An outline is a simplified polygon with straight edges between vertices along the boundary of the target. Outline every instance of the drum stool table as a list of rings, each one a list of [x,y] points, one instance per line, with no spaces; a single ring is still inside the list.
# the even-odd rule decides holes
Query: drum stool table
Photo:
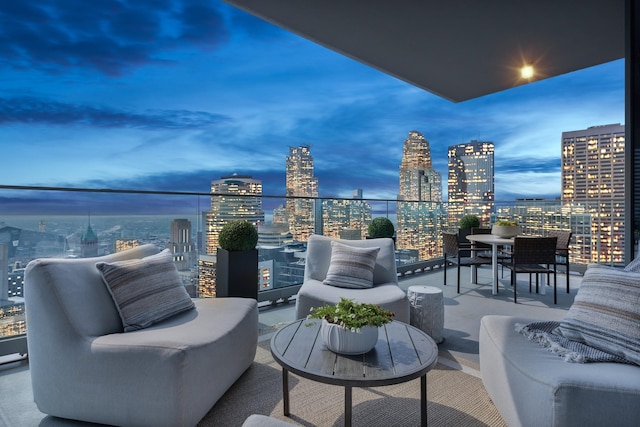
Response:
[[[420,329],[429,335],[437,343],[441,343],[444,339],[443,335],[444,321],[444,308],[443,293],[441,289],[431,286],[410,286],[407,291],[407,295],[410,303],[410,324],[415,327]]]

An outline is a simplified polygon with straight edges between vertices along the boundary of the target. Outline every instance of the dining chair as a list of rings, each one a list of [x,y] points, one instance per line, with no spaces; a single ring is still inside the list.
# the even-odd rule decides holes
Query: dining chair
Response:
[[[566,278],[566,292],[569,293],[570,291],[570,282],[569,251],[569,247],[572,235],[572,232],[569,231],[553,230],[548,232],[548,236],[553,237],[557,237],[556,254],[556,264],[565,266]]]
[[[457,264],[457,293],[460,293],[460,266],[468,266],[489,265],[492,263],[491,258],[480,257],[475,254],[480,251],[484,251],[485,249],[476,248],[471,246],[471,244],[460,244],[457,233],[447,232],[442,232],[443,240],[444,274],[444,284],[446,287],[447,279],[447,268],[449,262]],[[463,256],[467,254],[470,256]]]
[[[483,250],[476,255],[482,257],[491,258],[492,254],[492,247],[491,245],[479,242],[475,242],[475,247]],[[491,228],[481,227],[476,228],[472,228],[471,234],[491,234]],[[500,245],[499,244],[498,249],[497,260],[504,260],[509,258],[509,255],[507,253],[503,252],[504,246]],[[501,277],[504,277],[504,266],[501,269]]]
[[[540,274],[546,274],[548,283],[552,272],[554,279],[554,304],[557,304],[556,267],[556,253],[557,237],[515,237],[514,242],[509,252],[510,259],[499,262],[511,271],[511,278],[510,282],[514,292],[514,303],[517,303],[517,274],[521,273],[536,274],[536,292],[537,290],[537,276]],[[531,290],[531,275],[530,277],[530,292]]]

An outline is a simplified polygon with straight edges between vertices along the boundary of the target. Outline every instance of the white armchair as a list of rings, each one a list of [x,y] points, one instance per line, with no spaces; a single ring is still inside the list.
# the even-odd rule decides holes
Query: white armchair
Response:
[[[256,299],[243,298],[195,299],[195,307],[139,330],[124,332],[119,312],[96,266],[98,262],[115,262],[148,259],[159,251],[152,244],[102,257],[78,259],[40,259],[29,262],[25,274],[25,293],[28,351],[34,400],[41,412],[54,416],[110,425],[143,426],[195,426],[225,392],[253,362],[257,346],[258,314]],[[158,281],[163,282],[166,275],[161,274]]]
[[[395,251],[393,240],[388,238],[361,240],[348,240],[336,239],[318,235],[311,235],[307,244],[307,250],[304,280],[296,299],[296,319],[305,318],[313,307],[320,307],[326,304],[337,304],[342,296],[362,303],[370,303],[377,304],[395,313],[394,319],[402,322],[409,323],[409,301],[405,292],[398,285]],[[333,286],[323,283],[329,270],[332,252],[331,241],[358,248],[365,248],[380,247],[377,255],[373,272],[373,287],[364,289],[357,289]]]

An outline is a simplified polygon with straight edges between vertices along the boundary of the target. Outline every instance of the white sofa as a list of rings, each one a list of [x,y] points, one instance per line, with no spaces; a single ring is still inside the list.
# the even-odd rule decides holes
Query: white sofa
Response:
[[[147,328],[131,332],[123,332],[123,325],[116,307],[96,267],[96,263],[142,258],[159,252],[154,245],[144,245],[134,249],[103,257],[80,259],[40,259],[29,262],[25,274],[25,293],[28,351],[34,400],[41,412],[54,416],[110,425],[127,426],[195,426],[215,403],[253,362],[257,346],[258,322],[257,302],[253,299],[237,298],[203,299],[195,300],[195,308],[164,320]]]
[[[394,312],[394,319],[409,324],[409,313],[410,305],[406,293],[398,284],[394,242],[389,238],[358,240],[335,239],[319,235],[311,235],[308,240],[306,260],[303,283],[297,295],[296,304],[296,319],[303,319],[310,313],[311,308],[320,307],[326,304],[337,304],[341,297],[352,299],[360,303],[372,303]],[[353,289],[328,285],[322,283],[326,277],[330,265],[332,249],[331,245],[332,241],[351,246],[362,248],[380,247],[373,272],[373,287],[365,289]]]
[[[484,386],[506,423],[511,427],[525,426],[536,427],[567,427],[640,426],[640,366],[615,363],[567,363],[560,357],[526,338],[515,330],[516,322],[523,325],[538,320],[509,316],[487,315],[481,321],[479,340],[480,369]]]

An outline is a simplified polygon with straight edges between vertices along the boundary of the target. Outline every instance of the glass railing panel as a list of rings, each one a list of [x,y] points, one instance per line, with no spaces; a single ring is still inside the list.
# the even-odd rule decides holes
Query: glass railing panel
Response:
[[[259,300],[268,302],[282,300],[294,296],[303,279],[307,238],[312,232],[341,238],[362,239],[367,237],[368,222],[380,216],[389,218],[395,226],[396,258],[399,271],[409,271],[414,266],[442,260],[442,231],[457,229],[458,213],[481,211],[484,207],[467,204],[462,208],[446,203],[344,198],[288,198],[281,196],[263,196],[257,199],[262,215],[247,210],[245,201],[236,200],[241,209],[221,211],[222,207],[229,206],[229,195],[213,195],[209,193],[166,193],[105,190],[41,191],[37,189],[2,189],[0,195],[7,202],[0,205],[0,267],[7,277],[2,283],[0,314],[0,340],[25,334],[23,287],[24,268],[30,260],[42,257],[78,257],[108,254],[140,244],[151,243],[161,248],[170,247],[186,288],[193,297],[215,297],[216,226],[212,222],[221,216],[253,219],[259,226]],[[573,234],[571,245],[571,264],[586,265],[593,262],[620,265],[624,258],[624,227],[622,206],[596,204],[564,205],[558,200],[497,202],[486,226],[499,219],[516,219],[522,226],[525,234],[544,235],[551,230],[570,230]],[[186,233],[188,238],[175,237]]]

